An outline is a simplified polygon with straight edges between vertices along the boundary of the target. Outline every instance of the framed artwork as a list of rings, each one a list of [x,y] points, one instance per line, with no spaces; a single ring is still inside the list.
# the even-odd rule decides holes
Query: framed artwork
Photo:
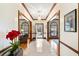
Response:
[[[70,12],[64,16],[64,31],[69,32],[76,32],[77,30],[77,10],[76,9]]]

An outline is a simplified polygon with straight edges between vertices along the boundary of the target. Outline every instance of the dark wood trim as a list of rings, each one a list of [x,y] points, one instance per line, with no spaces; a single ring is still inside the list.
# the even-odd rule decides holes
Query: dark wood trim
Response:
[[[78,4],[78,53],[79,51],[79,2]],[[79,57],[79,54],[78,55]]]
[[[60,9],[59,11],[55,13],[53,17],[56,15],[58,15],[59,17],[59,19],[55,19],[55,20],[59,20],[58,23],[59,23],[58,27],[59,25],[58,34],[58,40],[60,41]],[[51,21],[48,21],[47,24],[47,40],[49,41],[51,39],[49,35],[50,34],[49,29],[49,22]],[[58,52],[57,50],[58,54],[57,52],[58,56],[60,56],[60,43],[59,41],[58,48]],[[52,19],[51,17],[50,19]]]
[[[35,23],[35,32],[36,34],[36,25],[42,25],[43,37],[44,39],[44,24],[42,23]],[[35,35],[35,36],[36,36],[37,35]]]
[[[40,19],[43,20],[47,20],[45,19]]]
[[[22,16],[26,18],[28,20],[22,19],[21,20],[23,20],[28,21],[26,20],[30,21],[23,13],[18,10],[18,30],[20,31],[20,16]],[[29,24],[28,23],[28,25],[29,25]]]
[[[39,20],[37,19],[32,19],[35,20]],[[47,20],[45,19],[40,19],[43,20]]]
[[[3,53],[1,56],[5,56],[3,55],[10,51],[10,49],[4,52]]]
[[[34,39],[36,39],[36,37],[31,38]]]
[[[31,35],[32,31],[32,23],[23,13],[18,10],[18,30],[20,31],[20,15],[21,16],[25,17],[27,20],[24,19],[21,19],[21,20],[25,20],[27,22],[28,19],[29,22],[28,25],[30,30],[28,31],[29,33],[30,42],[32,39],[32,33]]]
[[[59,15],[60,11],[60,10],[56,12],[49,20],[50,21],[54,16]],[[59,16],[59,18],[60,18],[60,17]]]
[[[36,39],[36,37],[34,37],[31,39]],[[46,37],[43,37],[43,39],[46,39]],[[39,39],[41,39],[40,37]]]
[[[48,14],[46,18],[47,19],[51,12],[54,8],[56,5],[56,4],[55,2]]]
[[[61,41],[59,42],[74,52],[78,54],[79,54],[79,51],[76,50],[65,43]]]
[[[21,15],[25,17],[26,19],[30,21],[22,12],[18,10],[18,15],[19,13],[18,19],[20,15],[21,17]]]
[[[27,20],[25,21],[29,20],[30,21],[23,13],[18,10],[18,31],[20,31],[20,20],[19,20],[21,15],[25,17]]]
[[[32,19],[35,20],[39,20],[37,19]]]
[[[6,47],[1,50],[0,49],[0,53],[1,53],[7,49],[11,47],[12,46],[7,46],[9,47]]]
[[[43,39],[46,39],[46,37],[43,37]]]
[[[49,41],[49,22],[47,22],[47,41]]]
[[[32,19],[33,19],[33,18],[30,13],[28,9],[27,8],[24,3],[21,3],[22,5],[28,13]]]
[[[60,10],[58,11],[59,19],[59,32],[58,30],[59,34],[58,37],[59,35],[59,39],[58,50],[58,56],[60,56]]]
[[[49,22],[47,22],[47,41],[49,41]]]
[[[18,9],[18,31],[20,31],[20,22],[19,17],[20,19],[20,13]]]
[[[32,41],[32,22],[30,20],[30,41]]]

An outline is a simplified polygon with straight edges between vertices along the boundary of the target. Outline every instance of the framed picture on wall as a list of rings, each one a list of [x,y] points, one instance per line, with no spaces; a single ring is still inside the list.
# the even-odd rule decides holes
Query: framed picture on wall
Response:
[[[64,30],[67,32],[76,32],[77,30],[77,10],[76,9],[70,12],[64,16]]]

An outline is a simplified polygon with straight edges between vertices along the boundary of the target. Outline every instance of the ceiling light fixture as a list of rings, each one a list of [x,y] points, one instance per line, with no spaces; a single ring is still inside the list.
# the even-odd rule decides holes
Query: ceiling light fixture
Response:
[[[41,20],[41,16],[39,14],[38,19],[39,20]]]

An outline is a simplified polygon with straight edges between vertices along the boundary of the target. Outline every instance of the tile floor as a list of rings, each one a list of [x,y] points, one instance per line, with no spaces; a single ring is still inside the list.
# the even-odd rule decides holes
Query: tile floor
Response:
[[[30,43],[29,47],[23,50],[23,56],[57,56],[56,51],[55,53],[54,49],[52,49],[50,44],[44,39],[43,38],[42,42],[43,40],[42,45],[43,46],[37,47],[37,43],[36,42],[38,41],[34,41]],[[39,41],[39,43],[40,43],[40,42]]]

